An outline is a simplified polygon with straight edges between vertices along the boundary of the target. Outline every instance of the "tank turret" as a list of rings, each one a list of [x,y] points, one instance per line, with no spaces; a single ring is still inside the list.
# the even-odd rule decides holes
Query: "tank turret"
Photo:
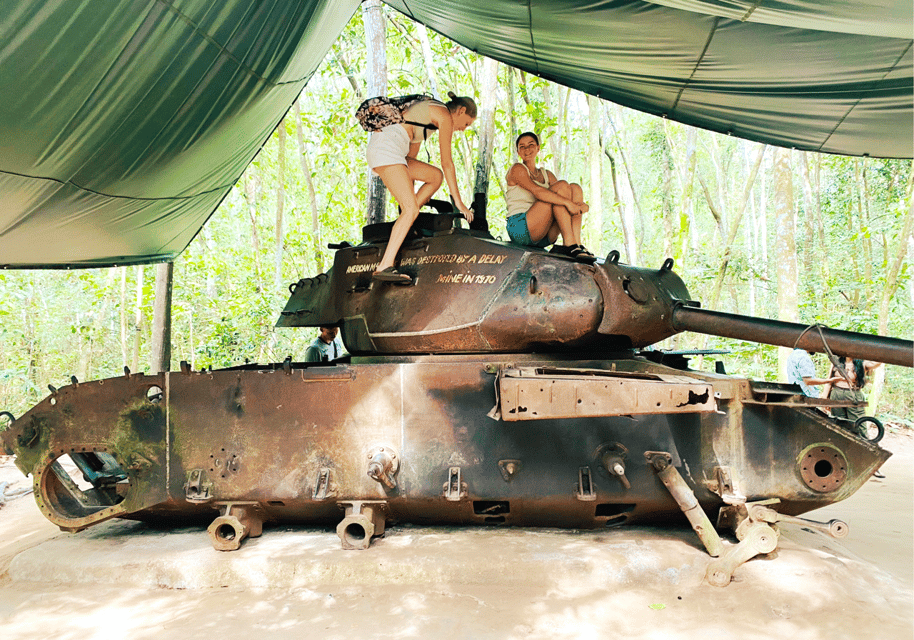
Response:
[[[378,283],[371,280],[386,242],[385,224],[366,228],[364,242],[358,246],[340,245],[329,273],[298,281],[290,287],[292,294],[276,325],[283,327],[340,326],[344,343],[352,354],[379,354],[539,352],[554,353],[581,350],[608,352],[647,347],[684,330],[813,351],[825,351],[905,366],[914,366],[914,345],[911,341],[704,310],[692,298],[669,258],[656,270],[621,264],[618,252],[611,252],[605,261],[591,265],[579,263],[567,256],[496,241],[486,233],[454,228],[456,216],[444,214],[426,218],[419,231],[428,234],[403,245],[399,269],[413,278],[412,286]]]

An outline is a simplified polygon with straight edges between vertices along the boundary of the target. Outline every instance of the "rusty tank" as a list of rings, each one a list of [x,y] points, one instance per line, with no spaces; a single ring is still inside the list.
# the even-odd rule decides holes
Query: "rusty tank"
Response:
[[[205,522],[216,549],[238,549],[245,537],[261,535],[263,523],[335,523],[343,548],[364,549],[392,523],[593,528],[688,520],[714,559],[708,569],[708,582],[724,585],[740,562],[776,547],[778,522],[797,521],[839,537],[848,533],[844,522],[818,523],[798,516],[852,495],[891,455],[821,409],[841,403],[807,397],[795,386],[690,370],[687,358],[648,347],[685,330],[913,366],[912,342],[701,310],[667,259],[657,270],[624,265],[615,251],[595,264],[495,240],[485,231],[458,228],[455,215],[423,215],[400,254],[399,269],[414,278],[409,286],[372,281],[391,224],[366,226],[360,245],[339,244],[330,271],[292,284],[278,327],[338,326],[350,357],[327,363],[284,362],[195,371],[183,362],[179,370],[151,375],[136,373],[58,388],[0,433],[21,472],[33,476],[35,500],[44,515],[63,530],[75,532],[112,518]],[[739,543],[724,547],[717,531],[732,528]]]

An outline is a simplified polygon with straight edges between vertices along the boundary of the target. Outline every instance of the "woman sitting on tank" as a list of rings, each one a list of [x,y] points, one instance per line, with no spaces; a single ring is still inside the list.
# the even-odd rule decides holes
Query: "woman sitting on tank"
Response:
[[[507,174],[506,204],[507,208],[507,230],[511,241],[517,244],[542,248],[554,243],[561,233],[570,256],[581,262],[594,263],[596,257],[581,244],[582,214],[590,209],[583,199],[583,191],[580,185],[558,180],[554,174],[544,167],[537,167],[535,163],[540,147],[539,137],[534,132],[524,132],[516,139],[516,148],[522,162],[514,164]]]
[[[373,278],[382,281],[410,283],[411,277],[394,269],[397,254],[406,236],[416,219],[420,207],[429,201],[439,188],[443,178],[447,182],[451,196],[458,210],[471,222],[474,214],[462,201],[458,187],[451,146],[453,131],[463,131],[474,123],[478,107],[472,98],[456,96],[453,92],[447,92],[450,100],[445,104],[431,98],[415,103],[402,113],[407,123],[392,124],[371,135],[367,149],[368,166],[381,180],[399,204],[401,212],[393,227],[387,246]],[[441,169],[416,159],[418,151],[430,132],[437,129],[439,138]],[[423,183],[416,193],[415,181]]]

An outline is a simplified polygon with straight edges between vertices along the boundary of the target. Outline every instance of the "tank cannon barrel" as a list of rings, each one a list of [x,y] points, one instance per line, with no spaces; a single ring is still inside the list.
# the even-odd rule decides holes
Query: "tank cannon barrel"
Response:
[[[812,352],[826,352],[825,344],[834,354],[854,357],[907,367],[914,367],[914,342],[901,339],[799,324],[714,311],[679,304],[673,311],[672,320],[673,328],[678,331],[688,331],[791,348],[796,347]]]

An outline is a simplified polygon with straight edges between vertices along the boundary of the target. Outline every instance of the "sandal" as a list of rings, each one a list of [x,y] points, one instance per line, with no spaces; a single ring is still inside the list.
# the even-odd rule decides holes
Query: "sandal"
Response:
[[[388,267],[379,272],[377,271],[372,274],[372,279],[384,282],[390,282],[402,284],[412,284],[412,278],[408,275],[400,273],[393,267]]]
[[[577,244],[570,247],[569,256],[579,262],[589,264],[594,264],[597,258],[582,245]]]

